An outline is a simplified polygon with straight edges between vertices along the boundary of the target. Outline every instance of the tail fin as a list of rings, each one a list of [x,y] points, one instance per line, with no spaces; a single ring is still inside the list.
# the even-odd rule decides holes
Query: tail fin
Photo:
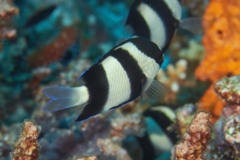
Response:
[[[45,108],[43,109],[46,111],[50,111],[52,112],[80,105],[84,104],[88,101],[89,97],[88,90],[86,86],[83,86],[79,87],[51,87],[43,89],[42,92],[48,97],[52,99],[47,103]]]

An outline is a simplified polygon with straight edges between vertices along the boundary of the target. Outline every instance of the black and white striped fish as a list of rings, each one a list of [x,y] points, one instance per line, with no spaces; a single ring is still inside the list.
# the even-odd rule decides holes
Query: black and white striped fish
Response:
[[[132,34],[137,36],[144,37],[154,42],[161,48],[164,53],[169,46],[177,28],[181,27],[181,28],[192,32],[198,34],[202,32],[201,22],[201,18],[190,18],[181,20],[181,6],[179,0],[135,0],[132,5],[130,9],[128,17],[125,24],[128,31]]]
[[[130,9],[130,11],[126,22],[126,26],[128,26],[133,30],[133,34],[139,36],[147,38],[154,42],[161,48],[162,48],[163,52],[167,49],[175,32],[175,31],[178,27],[179,23],[181,19],[181,8],[180,4],[178,0],[135,0]]]
[[[163,53],[156,44],[144,38],[135,37],[125,41],[112,49],[101,58],[98,62],[83,73],[77,80],[79,87],[53,87],[45,88],[42,92],[51,99],[47,104],[45,108],[46,111],[55,111],[80,105],[81,111],[76,121],[79,121],[87,119],[104,111],[119,107],[137,98],[143,94],[143,98],[151,100],[163,96],[164,85],[154,79],[164,59]]]
[[[177,135],[177,133],[173,131],[169,131],[168,128],[169,127],[174,123],[176,123],[176,117],[175,113],[171,108],[173,107],[161,106],[152,106],[147,110],[146,110],[144,114],[145,120],[147,124],[146,131],[145,135],[142,137],[137,137],[137,139],[139,143],[142,148],[143,154],[143,159],[152,160],[160,159],[164,159],[163,157],[159,157],[162,153],[170,151],[174,144],[176,144],[178,140]]]

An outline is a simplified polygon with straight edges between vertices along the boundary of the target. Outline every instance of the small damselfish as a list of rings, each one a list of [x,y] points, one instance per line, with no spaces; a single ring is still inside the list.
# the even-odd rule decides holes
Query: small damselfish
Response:
[[[164,96],[165,88],[160,82],[154,79],[162,64],[164,59],[164,55],[157,45],[147,39],[138,37],[134,37],[123,42],[106,53],[97,63],[85,71],[76,81],[79,87],[52,87],[46,88],[42,91],[47,97],[51,98],[44,109],[52,112],[72,107],[78,106],[80,109],[80,113],[76,121],[80,121],[85,120],[104,111],[117,108],[132,101],[142,95],[142,99],[153,101]]]
[[[176,30],[179,26],[179,24],[181,20],[181,6],[179,0],[135,0],[131,6],[128,17],[125,24],[128,31],[129,30],[134,35],[144,37],[156,43],[162,50],[164,52],[168,47]]]

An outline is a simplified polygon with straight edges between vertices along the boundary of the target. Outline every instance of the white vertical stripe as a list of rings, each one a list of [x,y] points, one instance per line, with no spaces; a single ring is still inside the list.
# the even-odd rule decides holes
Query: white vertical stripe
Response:
[[[164,0],[164,1],[168,6],[171,10],[173,14],[173,15],[176,19],[180,21],[181,19],[181,6],[178,0]]]
[[[157,107],[151,108],[151,111],[156,111],[161,112],[166,115],[169,119],[170,120],[174,123],[176,122],[176,116],[175,112],[168,107],[164,106],[160,106],[162,107]]]
[[[124,44],[123,45],[116,48],[115,50],[119,48],[120,48],[127,51],[137,62],[139,66],[140,67],[147,78],[154,79],[156,75],[159,70],[159,66],[154,59],[148,56],[139,50],[133,43],[129,42]]]
[[[103,110],[107,110],[115,106],[117,106],[128,100],[129,100],[131,92],[130,83],[129,79],[126,72],[123,68],[119,61],[115,58],[111,56],[109,56],[100,63],[103,67],[106,73],[107,78],[109,85],[109,96]]]
[[[149,28],[150,31],[151,41],[155,42],[160,48],[163,48],[164,44],[165,46],[166,38],[166,31],[163,23],[161,17],[148,5],[144,3],[141,3],[137,8],[137,9],[147,24]]]
[[[80,104],[86,103],[89,99],[89,92],[87,87],[86,86],[82,86],[80,87],[76,87],[79,88],[78,97],[77,95],[78,99],[80,96],[79,103]]]

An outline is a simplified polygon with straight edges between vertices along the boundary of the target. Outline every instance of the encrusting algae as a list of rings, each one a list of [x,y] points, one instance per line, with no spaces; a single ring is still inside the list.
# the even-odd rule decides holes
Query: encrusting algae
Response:
[[[34,122],[29,121],[25,121],[23,125],[21,136],[18,140],[14,145],[14,150],[12,153],[12,160],[36,160],[39,158],[39,154],[40,146],[38,143],[38,138],[40,131],[40,127],[37,126],[32,123]]]
[[[211,0],[207,8],[203,17],[204,36],[202,42],[206,51],[205,57],[196,70],[196,78],[202,81],[210,80],[213,84],[214,83],[221,78],[228,75],[239,75],[240,73],[239,67],[240,59],[240,52],[239,48],[240,44],[240,0]],[[200,109],[205,109],[209,111],[212,115],[214,120],[218,119],[224,104],[218,102],[219,98],[214,93],[213,85],[211,85],[200,100]]]

